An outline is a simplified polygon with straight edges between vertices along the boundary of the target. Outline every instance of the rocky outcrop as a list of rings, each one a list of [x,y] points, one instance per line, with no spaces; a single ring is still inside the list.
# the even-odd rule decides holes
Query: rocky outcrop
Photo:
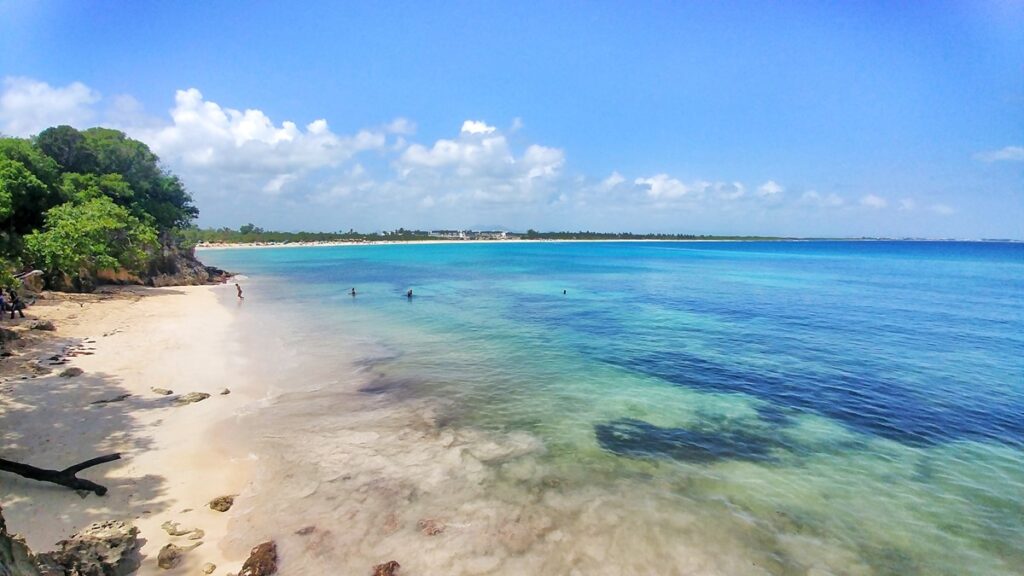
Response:
[[[277,573],[277,550],[275,542],[271,541],[267,541],[258,545],[252,549],[249,557],[244,563],[238,576],[269,576]]]
[[[167,241],[161,248],[159,254],[152,259],[144,281],[147,285],[158,287],[184,285],[196,285],[225,282],[230,274],[218,268],[204,265],[195,256],[194,249],[182,249]]]
[[[0,512],[0,576],[127,576],[139,568],[138,550],[139,546],[138,531],[130,522],[110,521],[94,523],[69,538],[58,543],[59,549],[51,553],[34,554],[19,536],[9,533]]]
[[[55,331],[56,327],[54,323],[50,320],[42,319],[31,321],[29,328],[33,330],[46,331]]]
[[[47,555],[70,576],[126,576],[139,569],[138,549],[140,545],[138,538],[138,529],[128,522],[116,520],[101,522],[95,522],[66,540],[59,542],[60,549]]]
[[[0,509],[0,576],[18,576],[22,575],[33,576],[42,574],[39,565],[39,561],[27,546],[22,538],[17,535],[8,533],[2,513]]]

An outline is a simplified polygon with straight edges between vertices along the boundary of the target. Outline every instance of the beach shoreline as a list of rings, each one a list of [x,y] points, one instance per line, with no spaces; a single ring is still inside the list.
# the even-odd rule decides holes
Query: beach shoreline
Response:
[[[0,505],[10,530],[21,534],[35,552],[46,551],[93,521],[130,520],[140,531],[142,562],[138,574],[197,574],[206,563],[216,564],[218,574],[236,570],[245,558],[226,554],[219,544],[226,534],[232,513],[214,511],[207,505],[213,498],[241,493],[252,476],[254,458],[237,440],[245,435],[225,433],[238,415],[265,395],[257,380],[245,377],[245,361],[231,332],[235,314],[221,299],[234,295],[232,285],[161,288],[123,287],[92,295],[50,294],[26,310],[28,319],[11,321],[5,317],[0,327],[14,330],[20,337],[7,348],[14,353],[0,364],[0,428],[3,436],[4,458],[55,470],[104,454],[119,452],[123,459],[86,470],[81,475],[110,489],[103,497],[0,472]],[[157,568],[157,553],[168,542],[186,548],[200,542],[170,571]],[[50,332],[30,328],[37,319],[51,321],[57,330]],[[197,402],[186,403],[184,395],[196,392],[210,395]],[[167,522],[179,524],[177,531],[162,528]]]

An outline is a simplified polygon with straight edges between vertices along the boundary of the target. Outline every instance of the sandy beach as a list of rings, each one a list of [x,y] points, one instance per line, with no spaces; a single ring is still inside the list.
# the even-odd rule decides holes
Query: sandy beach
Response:
[[[93,521],[112,519],[131,520],[140,530],[142,562],[139,574],[198,574],[205,563],[216,564],[215,575],[238,571],[244,557],[226,557],[218,545],[226,531],[231,512],[217,512],[206,506],[212,498],[240,493],[249,479],[252,457],[240,446],[229,446],[218,431],[232,424],[233,416],[264,393],[241,374],[243,365],[231,335],[233,311],[219,301],[222,295],[233,296],[234,286],[204,286],[157,289],[122,288],[103,294],[81,295],[51,294],[28,309],[26,320],[3,319],[2,326],[21,335],[7,348],[14,354],[0,362],[0,427],[4,458],[56,470],[104,454],[120,452],[123,459],[83,471],[80,476],[110,488],[106,496],[85,495],[61,486],[28,480],[9,473],[0,473],[0,505],[10,530],[22,534],[35,551],[45,551]],[[170,541],[184,548],[199,543],[172,571],[157,568],[157,552]],[[182,404],[179,397],[195,391],[211,395],[200,402]],[[29,329],[35,319],[52,320],[55,332]],[[175,521],[186,534],[174,537],[160,526]],[[60,376],[68,367],[82,370],[80,375]],[[171,395],[153,389],[171,390]]]

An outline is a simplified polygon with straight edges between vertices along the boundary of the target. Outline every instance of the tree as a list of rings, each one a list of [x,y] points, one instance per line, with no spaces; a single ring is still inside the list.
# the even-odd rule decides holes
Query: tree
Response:
[[[159,165],[159,159],[145,144],[127,137],[123,132],[105,128],[92,128],[81,133],[86,147],[95,158],[95,172],[101,174],[120,174],[135,193],[131,210],[138,216],[150,214],[160,231],[187,226],[198,214],[198,210],[192,203],[192,199],[179,179],[163,170]]]
[[[29,231],[41,224],[42,212],[49,208],[50,192],[45,184],[38,179],[25,165],[20,162],[0,156],[0,228],[9,235],[19,235]]]
[[[131,207],[134,199],[134,193],[129,184],[118,174],[105,174],[101,175],[91,174],[65,173],[62,177],[60,188],[63,196],[68,199],[78,203],[83,203],[91,199],[103,197],[110,198],[114,203],[124,207]]]
[[[91,199],[81,204],[65,203],[48,211],[46,215],[46,231],[35,232],[25,237],[26,254],[32,263],[46,272],[52,281],[66,274],[79,289],[87,285],[97,270],[104,269],[125,270],[135,273],[142,271],[150,252],[157,244],[157,231],[140,221],[125,208],[117,205],[106,196]]]
[[[35,143],[41,151],[56,161],[64,172],[85,173],[95,171],[97,162],[95,155],[87,145],[83,134],[71,126],[63,125],[49,128],[39,133],[35,139]]]

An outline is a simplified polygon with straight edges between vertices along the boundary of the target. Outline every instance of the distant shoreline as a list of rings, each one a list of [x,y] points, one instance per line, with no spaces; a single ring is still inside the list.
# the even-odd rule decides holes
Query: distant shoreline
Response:
[[[369,246],[392,245],[484,244],[527,243],[633,243],[644,242],[677,243],[770,242],[904,242],[967,243],[1021,243],[1021,240],[1005,239],[938,239],[916,238],[780,238],[690,238],[668,239],[518,239],[493,240],[481,239],[467,240],[447,239],[425,240],[391,240],[357,241],[345,240],[287,242],[210,243],[200,243],[195,246],[199,250],[273,248],[327,247],[334,246]]]

